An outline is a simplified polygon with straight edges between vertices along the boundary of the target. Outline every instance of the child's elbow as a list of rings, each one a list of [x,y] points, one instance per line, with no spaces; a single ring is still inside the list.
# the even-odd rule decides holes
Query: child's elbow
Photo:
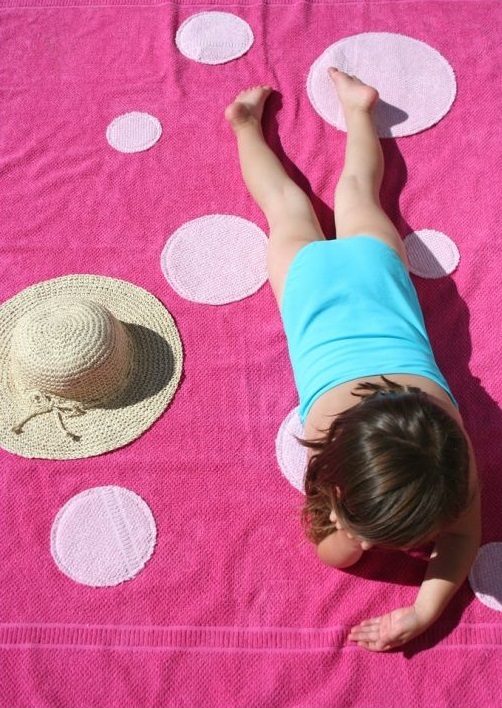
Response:
[[[363,553],[363,549],[359,547],[342,547],[344,545],[336,542],[340,540],[336,538],[337,534],[334,533],[322,540],[317,546],[317,555],[322,562],[331,567],[342,569],[352,566],[360,559]]]

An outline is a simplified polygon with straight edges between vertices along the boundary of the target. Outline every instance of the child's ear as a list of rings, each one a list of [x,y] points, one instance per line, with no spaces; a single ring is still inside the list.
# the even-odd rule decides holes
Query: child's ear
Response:
[[[329,518],[331,522],[336,524],[338,520],[337,518],[337,514],[335,509],[333,509],[330,514]],[[337,501],[341,499],[341,491],[339,487],[335,485],[335,493],[336,499]]]

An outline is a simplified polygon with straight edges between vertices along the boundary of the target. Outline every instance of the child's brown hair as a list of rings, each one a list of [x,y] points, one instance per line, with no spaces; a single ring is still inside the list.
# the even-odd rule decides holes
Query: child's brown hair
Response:
[[[336,529],[329,518],[331,511],[335,511],[338,522],[358,538],[391,548],[410,548],[418,545],[459,517],[468,504],[469,451],[466,437],[458,424],[438,405],[434,403],[419,388],[402,386],[382,376],[383,384],[365,383],[357,385],[354,394],[362,399],[358,404],[336,417],[323,440],[303,442],[314,451],[308,465],[305,482],[306,502],[303,513],[307,536],[316,544]]]

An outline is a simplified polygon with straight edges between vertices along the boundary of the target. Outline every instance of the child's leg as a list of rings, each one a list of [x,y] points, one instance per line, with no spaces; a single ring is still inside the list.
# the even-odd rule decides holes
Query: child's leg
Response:
[[[237,140],[240,164],[244,180],[249,191],[266,216],[270,231],[268,254],[268,268],[270,284],[277,300],[280,305],[285,281],[289,265],[300,248],[313,241],[325,238],[310,201],[304,192],[288,176],[279,160],[265,142],[261,126],[261,120],[265,102],[272,90],[268,87],[255,87],[241,93],[227,109],[225,115],[234,130]]]
[[[383,241],[396,250],[407,266],[407,259],[405,247],[395,227],[380,205],[379,193],[384,171],[383,155],[373,118],[373,108],[379,98],[376,90],[364,84],[357,79],[335,69],[330,69],[330,75],[334,83],[343,108],[347,127],[347,140],[344,166],[335,193],[335,216],[336,234],[339,239],[362,234],[370,235]]]

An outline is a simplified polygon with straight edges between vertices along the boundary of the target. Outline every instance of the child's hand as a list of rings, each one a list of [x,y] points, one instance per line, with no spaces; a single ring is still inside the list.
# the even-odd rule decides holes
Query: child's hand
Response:
[[[401,646],[423,632],[431,622],[424,619],[413,605],[395,610],[383,616],[366,620],[351,629],[348,639],[356,642],[360,646],[373,651],[386,651]]]

